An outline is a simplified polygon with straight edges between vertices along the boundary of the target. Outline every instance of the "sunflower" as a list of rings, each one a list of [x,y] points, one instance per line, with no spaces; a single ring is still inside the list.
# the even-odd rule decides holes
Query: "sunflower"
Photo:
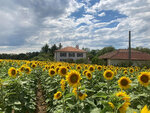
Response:
[[[46,69],[47,68],[43,68],[42,71],[45,71]]]
[[[128,74],[127,70],[123,70],[125,71],[123,72],[125,75]]]
[[[126,89],[130,88],[130,84],[132,81],[128,78],[130,77],[121,77],[118,81],[119,87],[122,89]]]
[[[115,108],[114,104],[112,102],[108,102],[108,103],[111,107],[113,110]]]
[[[31,70],[31,68],[27,66],[26,68],[25,66],[25,72],[26,74],[30,74]]]
[[[86,76],[89,80],[92,79],[92,75],[90,71],[88,71],[87,73],[86,71]]]
[[[65,80],[63,78],[60,82],[62,91],[66,90],[65,89]]]
[[[130,73],[133,73],[134,71],[133,67],[132,69],[131,67],[129,70]]]
[[[23,72],[25,68],[25,66],[23,65],[18,69],[22,72]]]
[[[141,113],[150,113],[150,109],[149,111],[147,105],[145,105],[141,111]]]
[[[117,97],[121,97],[123,99],[121,100],[125,100],[124,101],[123,105],[119,108],[119,112],[122,113],[126,113],[127,108],[128,108],[130,104],[129,100],[130,102],[130,98],[129,95],[125,94],[127,93],[125,92],[119,91],[121,92],[117,92],[116,95]]]
[[[124,102],[122,106],[119,108],[119,112],[122,113],[126,113],[128,106],[129,108],[130,102]]]
[[[60,72],[59,71],[60,66],[57,66],[55,69],[56,73]]]
[[[14,67],[10,67],[12,68],[9,68],[8,73],[8,75],[15,78],[17,73],[17,71]]]
[[[84,68],[87,69],[88,67],[88,65],[85,65]]]
[[[77,95],[77,88],[75,86],[72,91],[73,92],[76,97]]]
[[[68,81],[69,86],[77,87],[79,85],[81,78],[80,73],[78,71],[74,70],[70,71],[66,77],[67,83]]]
[[[112,80],[114,76],[114,72],[110,70],[106,70],[103,75],[106,80]]]
[[[51,68],[53,69],[49,69],[49,73],[50,77],[52,77],[56,75],[56,73],[55,69]]]
[[[51,70],[52,68],[55,69],[55,67],[56,66],[52,65],[50,66]]]
[[[90,65],[88,69],[90,72],[94,72],[95,71],[95,67],[91,65]]]
[[[64,66],[61,66],[59,69],[58,73],[60,73],[58,74],[64,77],[66,76],[68,72],[68,68]]]
[[[149,84],[150,77],[150,73],[146,72],[142,72],[138,77],[138,81],[141,82],[139,83],[145,87],[147,87]]]
[[[82,69],[81,65],[77,65],[76,68],[77,71],[80,71]]]
[[[84,100],[87,96],[87,95],[88,94],[79,92],[78,96],[80,100]]]
[[[88,72],[88,70],[84,70],[83,73],[83,75],[86,75],[86,72]]]
[[[34,63],[32,63],[31,67],[34,68],[36,67],[36,64]]]
[[[62,94],[59,90],[58,92],[54,94],[54,99],[56,100],[61,98],[62,96]]]
[[[131,101],[130,100],[130,96],[125,93],[127,92],[119,91],[121,92],[117,92],[116,95],[117,97],[121,97],[122,99],[123,100],[127,102]]]
[[[97,65],[97,70],[101,71],[102,70],[102,66],[100,64],[98,67]]]

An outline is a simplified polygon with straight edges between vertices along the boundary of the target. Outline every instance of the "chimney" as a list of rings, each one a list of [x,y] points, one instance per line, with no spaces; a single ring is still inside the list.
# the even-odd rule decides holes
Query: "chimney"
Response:
[[[79,45],[76,45],[76,48],[79,49]]]

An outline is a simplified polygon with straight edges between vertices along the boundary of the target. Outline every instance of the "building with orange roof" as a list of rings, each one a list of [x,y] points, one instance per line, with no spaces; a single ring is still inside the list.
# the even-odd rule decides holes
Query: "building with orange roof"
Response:
[[[99,59],[102,59],[107,61],[107,65],[116,65],[123,62],[128,62],[129,56],[129,50],[127,49],[120,49],[118,50],[117,50],[107,53],[103,55],[99,56]],[[131,52],[131,60],[134,66],[135,66],[146,63],[148,61],[150,61],[150,54],[138,51],[132,49]]]
[[[54,54],[55,61],[74,61],[78,59],[82,59],[86,58],[86,54],[87,52],[83,50],[79,49],[79,46],[77,44],[76,47],[72,47],[70,46],[60,49],[59,49],[55,51],[55,56]]]

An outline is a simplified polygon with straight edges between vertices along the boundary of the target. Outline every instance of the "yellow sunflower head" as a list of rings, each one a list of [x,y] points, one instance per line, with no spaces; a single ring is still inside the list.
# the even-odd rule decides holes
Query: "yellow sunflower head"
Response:
[[[56,75],[56,73],[55,69],[51,68],[53,69],[49,69],[49,73],[50,77],[52,77]]]
[[[114,76],[114,72],[110,70],[106,70],[103,75],[106,80],[112,80]]]
[[[60,82],[62,91],[66,90],[65,89],[65,80],[63,79],[62,78]]]
[[[128,78],[130,77],[122,77],[118,80],[118,84],[121,89],[126,89],[130,88],[130,84],[132,81]]]
[[[79,92],[78,96],[80,100],[84,100],[87,96],[87,95],[88,94]]]
[[[61,98],[62,96],[62,94],[59,90],[58,92],[54,94],[54,99],[56,100]]]
[[[148,86],[150,82],[149,83],[150,79],[150,73],[146,72],[142,72],[138,77],[138,81],[141,82],[139,83],[145,87],[147,87]]]
[[[55,69],[56,73],[60,72],[59,71],[60,66],[57,66]]]
[[[122,106],[119,108],[119,112],[122,113],[126,113],[128,106],[129,108],[130,102],[124,102]]]
[[[25,68],[25,66],[23,65],[19,68],[21,72],[23,72]]]
[[[97,68],[97,70],[101,71],[102,70],[102,66],[100,65],[98,65]]]
[[[64,77],[66,76],[68,72],[68,68],[64,66],[61,66],[59,69],[58,74],[59,72],[59,76],[60,74],[63,78]]]
[[[92,79],[92,74],[89,70],[87,73],[86,71],[86,76],[89,80]]]
[[[79,72],[82,68],[81,65],[77,65],[76,68]]]
[[[88,69],[90,72],[94,72],[95,71],[95,67],[91,65],[90,65]]]
[[[53,63],[50,67],[51,69],[55,69],[55,65],[54,67]]]
[[[77,95],[77,88],[75,86],[72,91],[73,92],[76,97]]]
[[[129,73],[127,71],[126,69],[123,73],[124,73],[125,75]]]
[[[87,69],[88,67],[88,65],[85,65],[84,68]]]
[[[86,75],[86,72],[88,72],[88,70],[84,70],[83,73],[83,75]]]
[[[67,75],[66,77],[67,83],[68,81],[69,86],[76,87],[80,84],[81,77],[79,72],[75,70],[71,70]]]
[[[117,97],[121,97],[122,99],[123,100],[127,102],[131,101],[130,100],[130,96],[125,93],[127,92],[119,91],[121,92],[117,92],[116,95]]]
[[[150,113],[150,109],[149,111],[147,105],[146,105],[142,108],[141,113]]]
[[[34,63],[32,63],[31,67],[34,68],[36,67],[36,64]]]
[[[10,67],[12,68],[9,68],[8,73],[8,75],[14,78],[16,77],[17,71],[14,67]]]
[[[30,74],[31,70],[31,68],[27,66],[28,67],[24,67],[26,68],[24,69],[26,74]]]
[[[134,71],[133,67],[132,69],[131,67],[129,70],[130,73],[133,73]]]
[[[108,102],[108,103],[113,110],[115,107],[113,103],[112,102]]]

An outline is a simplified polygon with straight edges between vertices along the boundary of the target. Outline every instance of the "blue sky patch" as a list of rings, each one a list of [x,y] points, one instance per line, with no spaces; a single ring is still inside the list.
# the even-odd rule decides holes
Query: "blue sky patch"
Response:
[[[109,22],[116,19],[120,18],[124,18],[128,16],[121,14],[117,11],[109,10],[103,10],[99,12],[95,17],[95,18],[101,22]],[[105,16],[101,16],[101,17],[97,15],[100,14],[103,12],[105,13]]]
[[[106,26],[106,28],[111,28],[115,27],[120,23],[118,22],[114,22]]]
[[[76,26],[78,29],[78,27],[88,25],[86,23],[82,23]]]
[[[101,0],[90,0],[90,4],[91,6],[95,4]]]
[[[74,12],[69,16],[71,17],[75,17],[75,19],[83,17],[83,16],[85,13],[84,6],[83,6],[75,12]]]

